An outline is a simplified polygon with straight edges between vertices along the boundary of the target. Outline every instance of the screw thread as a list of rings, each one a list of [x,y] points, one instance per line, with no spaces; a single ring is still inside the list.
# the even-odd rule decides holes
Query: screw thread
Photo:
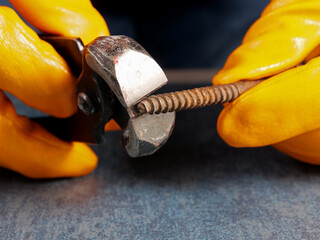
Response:
[[[165,93],[166,94],[153,95],[142,100],[138,105],[139,112],[142,114],[148,113],[151,114],[156,114],[184,110],[208,106],[221,103],[230,102],[234,100],[244,92],[250,88],[262,81],[258,80],[256,81],[241,81],[236,83],[221,85],[204,87],[187,90]]]

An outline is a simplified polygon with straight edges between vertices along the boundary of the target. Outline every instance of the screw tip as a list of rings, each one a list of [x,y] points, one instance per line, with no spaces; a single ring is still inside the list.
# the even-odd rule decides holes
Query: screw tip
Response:
[[[141,102],[137,105],[138,109],[138,110],[140,114],[144,114],[148,112],[147,111],[146,106],[142,103],[144,102]]]

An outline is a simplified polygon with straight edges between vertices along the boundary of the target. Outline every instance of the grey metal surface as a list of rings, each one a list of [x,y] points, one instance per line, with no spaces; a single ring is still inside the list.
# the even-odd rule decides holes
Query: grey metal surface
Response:
[[[90,68],[100,75],[106,82],[121,103],[126,108],[131,107],[144,97],[155,91],[167,83],[168,81],[162,69],[157,63],[146,51],[141,45],[134,40],[126,36],[121,35],[117,36],[105,36],[97,38],[95,41],[86,46],[87,52],[85,56],[86,61]]]
[[[250,149],[235,149],[227,146],[217,135],[215,124],[220,109],[219,107],[177,113],[176,127],[166,145],[153,156],[139,159],[130,159],[118,143],[121,134],[117,132],[109,133],[106,144],[94,148],[100,159],[98,168],[89,176],[73,179],[47,180],[31,180],[4,169],[0,169],[0,239],[320,239],[320,168],[301,163],[269,147]],[[169,91],[193,86],[171,86],[162,90]]]
[[[174,128],[175,118],[175,112],[165,114],[153,115],[146,114],[130,119],[127,126],[122,135],[122,144],[129,156],[134,157],[148,156],[153,154],[165,144],[169,138]]]

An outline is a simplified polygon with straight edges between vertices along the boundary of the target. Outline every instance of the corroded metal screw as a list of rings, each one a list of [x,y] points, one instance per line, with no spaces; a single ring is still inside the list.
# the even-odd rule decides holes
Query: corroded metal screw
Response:
[[[261,82],[263,80],[256,80],[252,81],[240,81],[235,83],[222,85],[202,87],[193,89],[167,93],[163,94],[155,95],[150,96],[142,100],[138,105],[138,109],[141,114],[149,113],[150,114],[156,114],[190,109],[208,106],[233,101],[243,93],[254,86]]]

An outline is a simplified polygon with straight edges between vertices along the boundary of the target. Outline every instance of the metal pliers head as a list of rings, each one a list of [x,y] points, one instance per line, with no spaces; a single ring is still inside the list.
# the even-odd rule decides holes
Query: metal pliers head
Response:
[[[104,36],[96,39],[84,47],[81,40],[62,37],[43,37],[43,39],[51,43],[68,62],[76,75],[80,73],[77,84],[77,98],[78,112],[69,119],[38,121],[57,136],[65,140],[86,142],[92,144],[97,144],[103,142],[105,124],[113,118],[122,129],[122,145],[131,157],[147,156],[154,153],[167,141],[173,129],[175,120],[175,112],[155,115],[139,115],[136,111],[136,105],[144,98],[167,83],[167,79],[162,69],[140,44],[126,36]]]

